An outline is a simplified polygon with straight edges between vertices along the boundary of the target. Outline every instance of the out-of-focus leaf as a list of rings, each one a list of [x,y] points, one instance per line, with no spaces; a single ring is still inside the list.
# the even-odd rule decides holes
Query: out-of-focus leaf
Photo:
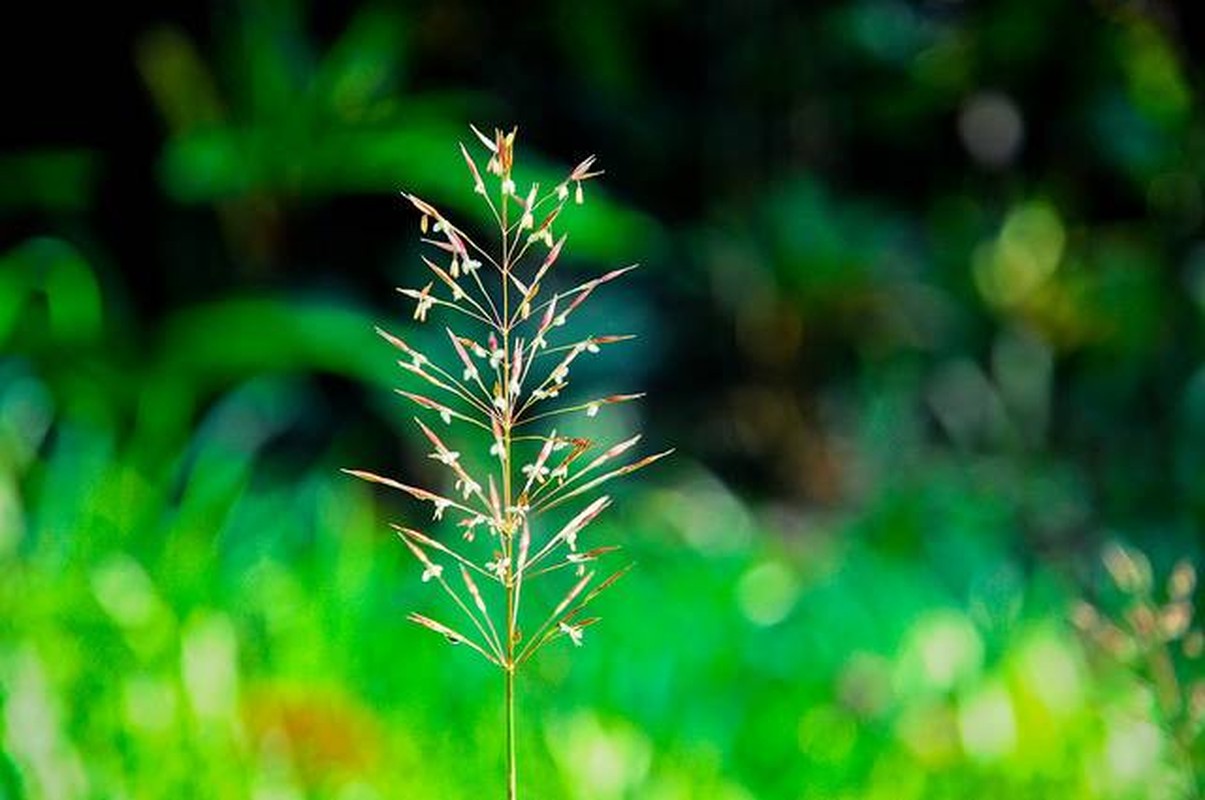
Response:
[[[28,311],[34,297],[43,297],[48,313],[50,339],[61,345],[79,343],[95,339],[101,333],[102,311],[100,290],[89,265],[74,247],[60,239],[41,238],[31,240],[0,257],[0,344],[12,336],[22,314]]]

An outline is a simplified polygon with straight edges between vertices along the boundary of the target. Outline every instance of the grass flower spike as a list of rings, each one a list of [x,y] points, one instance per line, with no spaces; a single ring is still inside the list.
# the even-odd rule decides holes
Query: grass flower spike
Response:
[[[585,645],[585,630],[599,620],[582,614],[593,601],[625,574],[630,564],[605,572],[601,563],[620,548],[586,541],[586,528],[612,504],[610,496],[597,494],[604,483],[648,466],[671,452],[664,451],[619,463],[641,438],[637,435],[613,444],[559,434],[554,423],[576,417],[587,425],[609,406],[642,397],[635,392],[564,402],[575,361],[633,337],[609,332],[573,333],[569,317],[598,289],[634,267],[613,270],[564,291],[548,292],[568,237],[557,225],[563,207],[585,202],[584,184],[602,174],[591,155],[548,191],[533,183],[521,189],[514,174],[516,129],[487,136],[473,126],[472,131],[486,153],[484,170],[464,143],[459,144],[476,194],[481,195],[496,225],[498,239],[491,248],[483,247],[430,203],[407,193],[403,195],[418,213],[422,242],[431,250],[421,258],[430,278],[418,289],[399,290],[414,302],[413,321],[432,325],[435,314],[452,348],[444,362],[416,349],[397,336],[378,328],[378,334],[402,355],[397,364],[418,384],[397,392],[417,408],[416,424],[430,446],[429,457],[447,477],[447,488],[432,491],[361,470],[346,470],[350,475],[400,491],[430,507],[432,522],[453,523],[459,536],[445,538],[409,525],[393,526],[421,568],[420,583],[435,585],[451,600],[460,619],[445,622],[414,612],[408,618],[454,644],[466,644],[504,673],[507,799],[517,798],[515,684],[520,668],[544,646],[562,638],[576,648]],[[547,608],[532,607],[525,589],[533,580],[561,582]],[[567,519],[559,522],[550,512],[565,503]]]

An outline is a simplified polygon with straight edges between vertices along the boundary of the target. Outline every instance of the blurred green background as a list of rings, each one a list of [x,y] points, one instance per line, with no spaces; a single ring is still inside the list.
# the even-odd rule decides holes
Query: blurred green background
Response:
[[[49,1],[13,14],[0,33],[0,633],[0,798],[474,798],[502,796],[502,680],[492,669],[403,620],[432,597],[386,524],[405,509],[336,471],[345,465],[425,479],[431,467],[392,388],[404,382],[373,324],[409,335],[411,306],[393,288],[422,281],[414,216],[396,194],[411,189],[468,220],[483,220],[455,144],[469,128],[520,125],[520,173],[552,176],[593,152],[607,171],[573,219],[565,269],[585,275],[635,260],[645,267],[593,299],[592,326],[641,334],[641,346],[611,349],[577,379],[605,390],[648,389],[649,399],[602,422],[679,453],[630,482],[596,535],[623,543],[639,568],[599,605],[604,620],[581,649],[549,647],[520,685],[523,796],[588,800],[707,798],[1200,798],[1205,690],[1190,564],[1200,563],[1205,521],[1205,120],[1199,10],[1167,2],[659,0],[600,3],[329,3],[225,1],[82,9]]]

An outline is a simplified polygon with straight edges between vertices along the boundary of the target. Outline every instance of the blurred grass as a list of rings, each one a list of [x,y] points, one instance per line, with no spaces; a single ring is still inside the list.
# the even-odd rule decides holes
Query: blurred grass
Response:
[[[30,301],[9,317],[6,340],[43,343],[0,361],[0,620],[0,686],[4,686],[4,794],[11,797],[138,796],[481,797],[498,791],[501,705],[493,673],[403,620],[404,611],[430,603],[403,551],[388,537],[379,497],[335,471],[347,456],[347,442],[332,442],[315,465],[284,470],[272,447],[315,403],[312,375],[333,372],[386,388],[388,362],[364,346],[369,314],[280,299],[224,301],[172,317],[134,373],[102,360],[138,346],[94,347],[92,363],[60,358],[82,335]],[[635,488],[601,535],[621,541],[640,566],[600,608],[605,620],[579,652],[549,651],[522,689],[524,776],[533,795],[590,798],[791,797],[802,791],[842,797],[1140,797],[1189,779],[1171,752],[1142,683],[1125,671],[1098,666],[1067,626],[1067,578],[1049,570],[1026,571],[1010,547],[1016,535],[1007,485],[947,464],[885,480],[861,513],[827,522],[753,511],[689,461]],[[97,396],[104,413],[76,413],[62,395],[98,373],[138,384]],[[28,274],[30,264],[82,264],[63,244],[43,241],[9,255],[5,275]],[[103,344],[104,329],[92,324],[88,337]],[[768,533],[806,529],[798,540]]]

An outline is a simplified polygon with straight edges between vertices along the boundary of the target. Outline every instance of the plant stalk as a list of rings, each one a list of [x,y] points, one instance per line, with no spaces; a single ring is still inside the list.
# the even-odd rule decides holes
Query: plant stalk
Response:
[[[516,620],[514,572],[518,566],[515,562],[514,531],[505,536],[504,551],[509,567],[505,582],[506,606],[506,660],[504,664],[505,686],[507,800],[517,800],[517,767],[515,699],[515,656]],[[511,359],[509,317],[509,277],[510,261],[507,250],[507,198],[504,193],[500,199],[501,213],[502,260],[503,352],[503,394],[510,401]],[[504,459],[502,465],[504,511],[507,515],[513,502],[511,471],[512,443],[512,421],[509,409],[503,424],[504,446]]]
[[[515,728],[515,671],[513,663],[513,647],[508,645],[510,663],[505,670],[505,692],[507,743],[507,800],[517,800],[517,774]]]

